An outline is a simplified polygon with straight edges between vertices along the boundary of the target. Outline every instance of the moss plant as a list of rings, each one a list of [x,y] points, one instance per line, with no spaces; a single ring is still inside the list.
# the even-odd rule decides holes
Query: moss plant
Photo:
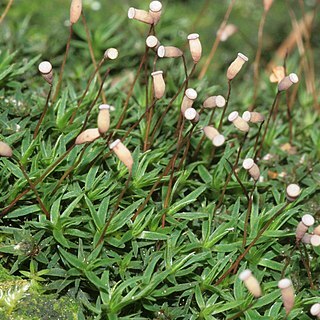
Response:
[[[241,0],[224,3],[217,1],[144,1],[126,3],[71,0],[67,5],[59,0],[13,5],[3,21],[0,43],[0,319],[138,319],[310,319],[309,313],[318,317],[320,261],[319,201],[320,167],[318,159],[320,143],[319,124],[308,89],[317,85],[310,57],[300,56],[303,46],[316,53],[319,49],[316,36],[317,18],[302,34],[296,51],[294,43],[285,42],[289,49],[283,68],[275,67],[279,62],[266,63],[280,52],[277,48],[292,29],[303,28],[309,13],[314,17],[318,7],[310,0],[288,12],[280,1],[249,2]],[[63,26],[70,3],[70,13],[69,38]],[[266,12],[260,21],[262,3]],[[258,44],[254,41],[260,23]],[[272,12],[263,23],[272,3]],[[25,19],[25,9],[33,15]],[[249,111],[253,104],[257,110]]]

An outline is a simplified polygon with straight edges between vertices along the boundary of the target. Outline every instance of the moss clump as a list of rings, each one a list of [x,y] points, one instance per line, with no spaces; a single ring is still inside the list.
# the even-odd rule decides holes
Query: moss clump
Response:
[[[74,300],[68,297],[62,297],[58,299],[56,295],[43,295],[36,293],[32,290],[30,281],[24,280],[19,277],[11,276],[7,270],[0,265],[0,319],[5,320],[47,320],[51,319],[68,320],[78,319],[77,315],[78,313],[78,307]]]
[[[12,314],[6,319],[11,320],[15,319],[20,320],[47,320],[51,319],[68,320],[77,320],[78,307],[73,299],[66,297],[62,297],[58,300],[56,295],[41,295],[31,294],[33,295],[28,295],[24,298],[17,304],[16,308]]]

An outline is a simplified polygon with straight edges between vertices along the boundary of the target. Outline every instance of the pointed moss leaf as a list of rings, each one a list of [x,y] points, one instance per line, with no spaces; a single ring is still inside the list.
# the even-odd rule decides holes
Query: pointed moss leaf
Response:
[[[168,239],[168,235],[167,235],[157,232],[144,231],[137,237],[140,239],[153,240],[157,241],[158,240],[166,240]]]
[[[87,265],[82,261],[80,261],[80,259],[74,255],[70,253],[63,249],[64,248],[58,247],[59,251],[63,258],[72,266],[80,270],[85,270]]]
[[[62,196],[55,200],[51,207],[50,212],[50,219],[51,221],[54,225],[57,224],[58,221],[60,217],[60,205],[62,197]]]
[[[30,205],[25,207],[19,208],[11,212],[3,218],[7,219],[10,219],[24,216],[29,215],[40,212],[41,211],[38,205]]]
[[[105,289],[105,284],[103,282],[94,272],[90,271],[84,269],[84,273],[85,275],[91,283],[95,285],[98,289]]]
[[[114,232],[118,230],[126,224],[130,222],[130,219],[134,212],[143,201],[143,199],[140,199],[129,206],[123,210],[122,210],[116,214],[116,215],[111,222],[111,223],[106,233],[107,234],[113,233]]]
[[[70,248],[70,245],[68,241],[65,237],[64,234],[63,234],[61,229],[57,227],[56,226],[53,230],[53,235],[56,241],[62,245],[63,246],[67,248]]]
[[[68,207],[62,212],[61,217],[62,218],[68,217],[73,211],[77,206],[81,199],[83,198],[84,194],[80,194],[72,203],[70,203]]]
[[[195,288],[195,298],[197,303],[200,310],[203,310],[205,307],[205,302],[203,297],[203,293],[202,293],[200,288],[198,284]]]
[[[99,169],[99,166],[96,165],[96,166],[91,167],[88,173],[87,174],[85,182],[85,189],[86,191],[91,190],[92,186],[94,185],[97,173]]]
[[[168,214],[171,215],[177,212],[189,204],[195,202],[202,193],[206,190],[206,186],[201,186],[195,190],[179,201],[178,201],[169,207]]]
[[[205,167],[204,165],[199,165],[198,167],[198,171],[201,178],[206,184],[210,184],[212,181],[212,177],[210,173]]]

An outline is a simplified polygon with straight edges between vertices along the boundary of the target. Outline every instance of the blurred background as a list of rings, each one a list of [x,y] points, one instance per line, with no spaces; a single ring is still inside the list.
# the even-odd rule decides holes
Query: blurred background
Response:
[[[0,43],[1,50],[17,51],[17,58],[41,55],[41,59],[49,59],[55,67],[60,67],[69,33],[68,24],[70,1],[62,0],[43,1],[39,0],[28,1],[22,0],[14,0],[13,6],[1,26]],[[119,49],[119,59],[112,65],[114,74],[123,69],[129,70],[137,66],[144,51],[146,35],[148,31],[148,25],[127,19],[127,11],[130,6],[148,10],[149,0],[84,0],[84,11],[91,34],[95,57],[99,61],[107,47],[115,47]],[[320,33],[314,30],[319,30],[320,23],[319,14],[316,10],[319,0],[275,0],[266,17],[264,29],[261,61],[260,65],[262,70],[269,66],[267,73],[262,72],[262,77],[269,77],[271,65],[283,64],[284,41],[291,39],[288,55],[288,71],[301,74],[296,68],[305,49],[298,46],[293,32],[294,24],[300,24],[303,17],[313,16],[309,42],[312,48],[306,54],[320,57]],[[203,55],[196,72],[200,72],[215,40],[217,32],[230,2],[229,0],[163,0],[163,15],[156,29],[156,34],[163,44],[186,47],[186,38],[189,33],[196,32],[200,34],[203,47]],[[224,42],[220,43],[213,60],[206,74],[206,79],[210,82],[225,82],[225,71],[228,65],[235,57],[238,52],[242,52],[248,56],[251,63],[247,70],[247,79],[252,79],[254,58],[257,50],[259,25],[263,11],[263,0],[248,1],[244,0],[236,0],[228,22],[237,27],[237,32]],[[74,25],[74,34],[67,66],[69,76],[76,78],[88,72],[88,68],[92,68],[84,27],[81,22]],[[314,70],[319,70],[320,64],[319,59],[314,59]],[[4,10],[7,1],[1,1],[0,10]],[[282,56],[277,54],[282,47]]]

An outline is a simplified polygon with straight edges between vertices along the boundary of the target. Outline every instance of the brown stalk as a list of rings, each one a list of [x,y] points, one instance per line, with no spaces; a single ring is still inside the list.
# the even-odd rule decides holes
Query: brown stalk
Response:
[[[275,107],[272,117],[273,121],[275,121],[277,117],[279,110],[279,100],[278,100],[275,106]],[[283,63],[284,73],[286,76],[287,72],[287,67],[288,51],[287,50],[285,57],[284,55]],[[300,74],[301,66],[301,62],[300,60],[299,68],[299,72]]]
[[[122,143],[126,139],[132,131],[133,130],[136,128],[145,116],[147,112],[151,110],[152,107],[153,109],[153,105],[152,103],[140,117],[126,132],[124,136],[120,139]],[[104,151],[101,151],[90,164],[89,167],[91,167],[97,160]],[[103,156],[102,160],[104,160],[108,158],[111,153],[111,151],[109,151]],[[106,141],[107,146],[111,138],[109,136]],[[155,99],[153,103],[155,103],[156,100]]]
[[[82,21],[85,29],[87,40],[90,56],[95,69],[97,69],[97,63],[95,58],[94,55],[90,33],[86,19],[83,11],[82,10],[81,15]],[[105,95],[103,91],[101,93],[101,97],[104,104],[108,103]],[[99,73],[97,75],[99,83],[100,86],[102,82],[102,79]]]
[[[146,132],[145,137],[143,150],[144,152],[148,150],[148,139],[150,127],[152,119],[152,110],[154,109],[152,109],[147,113],[146,114]],[[146,109],[149,104],[149,84],[148,67],[148,63],[145,63],[144,66],[144,71],[145,91]]]
[[[152,144],[156,133],[168,111],[174,102],[177,98],[184,87],[186,85],[193,74],[195,70],[196,66],[196,64],[194,64],[192,69],[190,73],[178,90],[173,97],[172,97],[164,111],[159,119],[158,119],[156,124],[151,135],[150,142]]]
[[[195,149],[194,154],[192,158],[194,159],[192,160],[196,160],[202,144],[205,139],[206,139],[205,135],[202,135],[202,136],[198,143],[196,148]],[[215,113],[216,107],[211,111],[211,113],[210,118],[208,124],[209,125],[211,124]],[[204,109],[201,109],[199,114],[203,112],[201,111]]]
[[[172,165],[175,161],[177,157],[178,153],[177,151],[166,166],[164,170],[160,175],[157,180],[152,187],[147,196],[144,202],[141,204],[132,218],[132,220],[135,220],[136,218],[142,211],[151,198],[152,195],[155,190],[163,178],[164,176],[168,174]],[[181,144],[176,148],[180,150],[181,146],[185,143],[187,138],[185,138],[181,141]]]
[[[223,109],[223,110],[218,127],[217,131],[218,130],[220,132],[222,128],[224,118],[227,108],[228,107],[231,93],[232,86],[231,85],[231,80],[228,80],[228,91],[226,101],[226,103]]]
[[[59,94],[60,89],[62,81],[64,70],[67,59],[68,54],[69,52],[73,31],[72,25],[71,23],[69,30],[69,36],[67,41],[66,48],[62,64],[60,70],[59,77],[55,92],[52,100],[52,104],[55,102]]]
[[[233,320],[240,319],[240,316],[244,314],[247,311],[253,307],[254,305],[258,300],[257,299],[255,300],[242,310],[240,311],[236,314],[230,318],[227,318],[227,320]]]
[[[76,114],[84,99],[94,78],[96,74],[97,74],[105,60],[104,56],[100,61],[98,65],[95,69],[93,73],[91,75],[88,81],[85,89],[80,99],[77,104],[77,109],[74,110],[69,121],[69,124],[72,124],[75,118]]]
[[[40,118],[37,124],[33,135],[33,139],[36,139],[37,136],[41,125],[46,114],[48,109],[49,101],[51,96],[52,90],[52,85],[50,85],[50,89],[47,96],[44,108]]]
[[[236,178],[236,179],[238,182],[243,192],[246,197],[248,202],[249,202],[249,195],[246,189],[238,175],[235,169],[233,172],[233,173]],[[229,164],[232,169],[233,166],[229,160],[227,158],[226,160]]]
[[[198,79],[201,80],[205,75],[209,67],[211,62],[214,57],[216,51],[220,42],[220,37],[219,33],[216,37],[212,47],[209,55],[199,74]],[[232,10],[235,2],[237,0],[232,0],[226,12],[222,22],[220,25],[219,30],[223,30],[227,23]]]
[[[103,243],[105,235],[110,224],[117,211],[117,210],[124,195],[127,190],[132,177],[130,172],[125,185],[120,194],[118,198],[114,208],[102,231],[101,235],[95,247],[96,248],[102,243]]]
[[[87,148],[89,144],[87,143],[82,150],[78,158],[75,162],[68,170],[64,172],[63,176],[61,177],[57,183],[56,187],[54,189],[51,193],[52,195],[55,194],[61,184],[74,169],[80,162],[82,159]]]
[[[116,125],[116,129],[119,129],[121,126],[125,118],[126,113],[129,103],[129,101],[133,93],[134,87],[138,79],[143,66],[146,61],[149,49],[149,47],[147,46],[145,46],[145,52],[143,56],[142,57],[141,61],[134,79],[129,90],[124,104],[122,113],[117,124]],[[153,30],[154,26],[152,25],[150,28],[148,33],[147,36],[149,36]],[[111,139],[112,135],[111,136],[109,140]]]
[[[14,158],[15,160],[18,164],[25,178],[30,186],[36,197],[38,203],[43,212],[46,216],[47,219],[50,220],[50,215],[42,201],[34,185],[30,179],[28,175],[24,166],[18,159]]]
[[[187,90],[188,86],[189,79],[188,74],[186,60],[184,53],[181,57],[182,58],[185,74],[185,79],[187,79],[187,81],[185,81],[184,86],[185,86],[184,90]],[[177,137],[179,133],[180,128],[183,117],[183,116],[180,112],[179,115],[177,127],[175,132],[175,136]],[[183,96],[182,98],[181,102],[182,104]]]
[[[307,16],[304,11],[304,7],[300,0],[299,2],[303,13],[303,16],[301,22],[302,27],[300,27],[294,12],[290,6],[289,2],[287,0],[287,5],[289,8],[289,12],[292,24],[293,29],[297,30],[296,35],[296,39],[297,45],[301,58],[301,62],[304,70],[307,92],[312,94],[314,102],[314,106],[317,111],[319,109],[318,100],[318,96],[317,91],[315,86],[314,61],[313,52],[310,40],[312,30],[312,26],[315,18],[315,13],[317,9],[317,4],[311,16],[311,21],[308,27]],[[303,39],[303,35],[305,39],[305,44]]]
[[[185,159],[186,159],[190,146],[191,142],[191,138],[196,125],[194,123],[188,135],[187,140],[186,146],[182,157],[180,160],[179,164],[177,168],[177,170],[178,172],[181,168]]]
[[[218,203],[215,208],[215,211],[222,205],[225,193],[228,185],[230,181],[232,175],[235,171],[239,162],[240,157],[241,153],[243,147],[248,134],[248,131],[244,136],[242,141],[240,144],[236,159],[234,164],[231,169],[231,170],[228,175],[226,181],[224,185],[223,190],[220,196]]]
[[[261,140],[259,149],[257,150],[255,154],[254,159],[257,159],[259,157],[262,150],[264,141],[267,133],[269,124],[274,110],[275,106],[280,95],[280,93],[278,90],[277,93],[275,97],[270,111],[268,116],[264,132]]]
[[[315,287],[312,278],[310,267],[310,262],[308,257],[308,253],[306,249],[306,246],[303,244],[304,251],[305,255],[303,253],[300,246],[300,243],[298,243],[298,247],[302,258],[302,261],[305,267],[307,274],[310,285],[310,288],[313,290],[315,290]],[[305,256],[305,260],[304,257],[304,255]]]
[[[38,183],[42,182],[53,169],[59,165],[72,150],[75,146],[75,144],[74,144],[63,154],[51,165],[45,171],[33,184],[34,187],[36,187]],[[0,218],[4,217],[14,206],[22,197],[32,190],[31,188],[27,188],[18,195],[15,198],[8,206],[4,208],[0,215]]]
[[[197,15],[193,23],[191,29],[193,34],[194,29],[195,31],[198,24],[203,18],[203,17],[208,9],[210,2],[210,0],[205,0],[205,1],[201,9]]]
[[[290,145],[292,145],[293,139],[293,129],[292,116],[290,102],[289,92],[287,90],[286,95],[286,105],[287,117],[289,128],[289,141]]]
[[[144,145],[144,149],[143,147],[144,152],[148,150],[150,147],[149,139],[149,135],[152,119],[154,107],[155,107],[157,99],[154,98],[152,102],[151,107],[146,109],[146,111],[148,110],[148,112],[146,112],[145,113],[147,116],[147,123],[145,136]]]
[[[11,6],[12,6],[14,0],[9,0],[7,5],[3,13],[0,17],[0,24],[2,23],[5,17],[9,11]]]
[[[238,267],[239,264],[247,254],[250,250],[256,243],[268,228],[277,217],[285,210],[289,203],[287,203],[273,216],[275,217],[270,218],[267,222],[259,232],[258,234],[251,242],[241,255],[232,263],[231,267],[227,269],[227,271],[223,273],[223,274],[215,283],[215,285],[219,285],[232,271],[236,271]]]
[[[258,32],[258,46],[255,58],[253,65],[254,71],[254,88],[253,101],[249,111],[253,111],[254,109],[258,91],[259,79],[259,68],[262,50],[263,40],[263,34],[265,22],[266,20],[267,12],[268,11],[264,10],[260,20]]]
[[[105,73],[102,79],[102,82],[100,86],[97,94],[95,98],[90,105],[86,115],[85,119],[81,128],[80,132],[82,132],[85,128],[89,119],[89,117],[93,108],[95,105],[101,94],[101,92],[103,88],[104,83],[110,72],[110,69],[108,69]]]
[[[299,24],[293,11],[288,1],[286,1],[289,10],[289,14],[291,19],[292,29],[297,31],[296,32],[296,40],[297,46],[301,59],[301,61],[303,68],[305,76],[305,80],[307,91],[308,93],[312,93],[313,95],[313,87],[311,82],[310,84],[310,76],[309,65],[307,59],[306,49],[304,45],[302,29],[304,29],[304,34],[308,33],[307,28],[299,28]],[[305,23],[303,18],[302,21],[302,26],[305,27]]]
[[[255,181],[250,195],[249,197],[249,201],[246,215],[245,219],[244,228],[244,233],[243,237],[242,248],[244,248],[246,244],[247,238],[248,227],[250,215],[251,215],[253,200],[253,194],[256,187],[256,185],[257,181]]]
[[[147,124],[145,138],[144,147],[144,151],[148,150],[150,146],[149,141],[149,134],[152,120],[154,108],[156,103],[155,99],[156,100],[158,99],[154,98],[153,99],[150,110],[146,110],[145,114],[147,115]],[[153,63],[153,72],[155,72],[156,66],[156,64],[158,57],[156,54]],[[147,89],[146,96],[147,98],[148,92],[148,91]],[[148,106],[148,101],[146,98],[147,104]],[[151,93],[153,94],[153,89]],[[147,79],[147,75],[146,78]],[[147,81],[149,80],[145,80]],[[147,64],[146,65],[147,67]]]
[[[281,278],[284,278],[285,277],[285,273],[287,268],[289,265],[291,261],[291,258],[293,254],[299,243],[296,242],[294,247],[292,249],[289,254],[286,258],[286,262],[284,268],[282,270],[281,274]]]
[[[285,56],[293,50],[297,44],[297,43],[296,39],[298,30],[294,28],[288,36],[281,44],[276,51],[274,59],[270,61],[267,67],[268,70],[271,70],[273,66],[277,64],[276,60],[280,59],[283,60]],[[303,31],[300,32],[305,33],[305,29],[306,27],[309,31],[311,28],[312,22],[314,19],[314,13],[308,12],[304,18],[304,21],[300,20],[297,27]]]
[[[231,80],[228,80],[228,91],[226,101],[226,103],[223,109],[223,111],[219,122],[218,129],[216,129],[220,132],[223,125],[223,122],[226,111],[229,104],[229,100],[230,100],[232,86],[231,84]],[[211,151],[211,157],[210,155],[211,162],[208,162],[211,164],[213,160],[215,155],[216,148],[214,145]]]
[[[260,123],[259,128],[257,133],[255,142],[253,151],[254,155],[258,146],[260,135],[264,122],[264,121]],[[256,162],[256,158],[254,158],[254,162]]]
[[[182,133],[185,121],[185,119],[183,118],[181,126],[179,132],[177,147],[177,150],[174,156],[174,160],[172,161],[170,177],[167,191],[166,196],[164,203],[164,209],[167,209],[168,207],[171,195],[173,182],[174,178],[175,167],[175,163],[181,148],[182,147],[181,140]],[[165,212],[162,217],[162,228],[166,227],[165,226]]]

